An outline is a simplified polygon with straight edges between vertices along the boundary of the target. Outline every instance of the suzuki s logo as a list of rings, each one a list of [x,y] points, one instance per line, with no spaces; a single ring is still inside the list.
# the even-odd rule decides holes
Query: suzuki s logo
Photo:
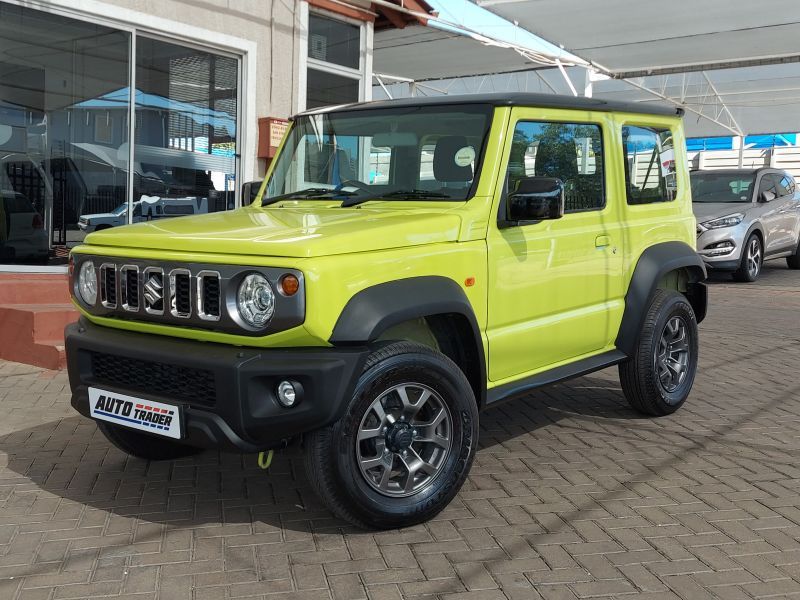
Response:
[[[143,294],[145,301],[145,310],[150,313],[162,314],[164,310],[164,292],[163,288],[164,280],[163,271],[159,268],[151,268],[145,269],[144,275]]]

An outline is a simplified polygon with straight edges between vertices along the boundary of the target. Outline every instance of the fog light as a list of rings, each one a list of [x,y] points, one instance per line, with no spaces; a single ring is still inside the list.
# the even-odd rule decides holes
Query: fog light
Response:
[[[722,255],[729,254],[734,250],[735,246],[732,241],[724,241],[709,245],[704,248],[703,253],[708,256],[718,256]]]
[[[294,383],[289,381],[281,381],[277,387],[277,397],[280,404],[285,407],[289,408],[294,406],[299,400],[299,395]]]

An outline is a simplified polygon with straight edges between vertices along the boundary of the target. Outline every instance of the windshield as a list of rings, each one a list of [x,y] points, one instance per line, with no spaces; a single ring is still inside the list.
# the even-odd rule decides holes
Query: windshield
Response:
[[[702,203],[744,203],[751,202],[753,185],[755,180],[755,174],[751,172],[734,173],[694,172],[690,174],[692,197],[693,202]]]
[[[471,197],[481,162],[482,151],[491,120],[492,108],[488,105],[424,106],[325,113],[297,118],[284,145],[268,183],[264,198],[265,203],[275,197],[346,199],[353,205],[361,199],[426,200],[462,201]]]
[[[114,215],[119,216],[125,214],[127,211],[127,204],[122,204],[110,212]]]

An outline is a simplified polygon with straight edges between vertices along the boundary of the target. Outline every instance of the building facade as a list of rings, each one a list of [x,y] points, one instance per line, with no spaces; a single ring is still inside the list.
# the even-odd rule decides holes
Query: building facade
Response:
[[[242,204],[241,183],[261,177],[282,131],[283,119],[304,108],[369,99],[372,87],[372,43],[374,28],[403,26],[410,16],[366,1],[307,0],[0,0],[0,271],[63,270],[69,250],[92,231],[129,222],[232,209]],[[422,3],[413,3],[416,9],[430,10]]]

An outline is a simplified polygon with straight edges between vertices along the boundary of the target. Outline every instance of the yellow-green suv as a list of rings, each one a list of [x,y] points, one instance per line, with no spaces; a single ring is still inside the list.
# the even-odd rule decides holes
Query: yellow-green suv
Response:
[[[478,442],[480,410],[539,387],[618,364],[624,394],[634,409],[653,416],[673,413],[688,397],[697,370],[698,323],[706,313],[705,269],[694,249],[695,227],[680,112],[583,98],[520,94],[395,100],[316,110],[297,115],[252,205],[234,211],[145,223],[94,233],[72,253],[72,290],[82,318],[65,331],[73,407],[94,420],[111,442],[129,454],[148,459],[169,459],[212,448],[256,453],[302,436],[310,482],[334,514],[360,526],[383,528],[411,525],[433,517],[455,496],[470,468]]]

